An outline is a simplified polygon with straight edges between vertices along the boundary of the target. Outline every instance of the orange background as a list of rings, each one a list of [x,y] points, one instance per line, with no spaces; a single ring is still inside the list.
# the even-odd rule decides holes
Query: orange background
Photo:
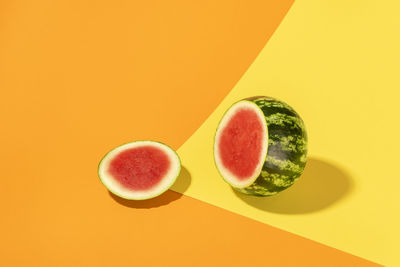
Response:
[[[69,1],[65,3],[50,1],[2,1],[0,8],[0,84],[2,95],[0,101],[2,152],[0,156],[2,178],[1,197],[0,246],[1,266],[110,266],[155,265],[197,266],[229,264],[279,264],[315,266],[367,266],[371,264],[367,261],[223,210],[171,191],[156,199],[140,202],[130,202],[111,196],[98,180],[96,172],[98,162],[105,153],[113,147],[132,140],[147,139],[162,141],[177,149],[201,124],[219,103],[248,67],[276,28],[292,4],[291,0],[269,1],[204,1],[198,3],[187,1]],[[182,175],[190,184],[190,174],[185,170]]]

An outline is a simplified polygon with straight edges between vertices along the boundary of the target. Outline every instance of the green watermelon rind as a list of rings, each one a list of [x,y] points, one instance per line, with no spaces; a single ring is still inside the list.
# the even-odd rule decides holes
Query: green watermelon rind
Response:
[[[256,179],[251,179],[251,183],[243,187],[237,187],[233,185],[227,180],[219,169],[214,157],[214,162],[218,171],[222,178],[236,190],[243,193],[256,196],[271,196],[291,186],[301,175],[305,167],[307,154],[307,135],[304,123],[303,121],[294,109],[282,101],[270,97],[258,96],[257,97],[247,98],[234,103],[231,107],[237,103],[243,101],[249,101],[256,104],[258,108],[262,110],[267,128],[268,139],[266,156],[263,159],[263,166]],[[214,139],[214,147],[215,145],[216,132]],[[223,118],[230,108],[224,113]],[[273,129],[272,124],[278,129]],[[218,124],[217,131],[218,131],[220,124]],[[272,112],[278,110],[282,112]],[[298,133],[293,136],[293,132]],[[278,131],[279,127],[283,127]]]
[[[159,196],[167,191],[176,181],[180,174],[181,170],[181,160],[179,156],[176,151],[169,146],[164,143],[158,141],[146,140],[136,140],[138,141],[128,142],[120,145],[116,147],[115,147],[106,153],[100,161],[97,170],[98,176],[101,182],[107,189],[108,190],[115,195],[121,198],[129,200],[145,200],[154,198]],[[171,182],[161,190],[155,194],[148,195],[144,197],[140,198],[130,198],[125,196],[114,190],[108,186],[107,186],[103,180],[104,178],[101,176],[100,171],[103,163],[105,159],[107,159],[110,153],[119,148],[123,146],[129,145],[135,143],[141,143],[143,142],[157,143],[163,146],[164,146],[175,154],[179,162],[175,177],[169,181]]]

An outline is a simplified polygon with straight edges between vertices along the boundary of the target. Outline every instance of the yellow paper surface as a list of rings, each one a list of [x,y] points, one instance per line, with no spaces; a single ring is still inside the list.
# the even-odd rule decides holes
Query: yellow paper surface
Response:
[[[400,260],[397,251],[400,246],[399,192],[400,182],[399,164],[400,138],[400,51],[400,5],[398,1],[333,1],[297,0],[274,35],[246,73],[220,105],[200,128],[178,151],[184,166],[191,173],[192,183],[185,191],[178,180],[173,189],[184,194],[339,249],[388,266],[400,266]],[[309,137],[309,157],[304,175],[291,188],[275,196],[267,198],[248,197],[234,192],[220,177],[213,163],[213,136],[223,112],[235,101],[252,95],[269,95],[283,100],[296,109],[305,122]]]

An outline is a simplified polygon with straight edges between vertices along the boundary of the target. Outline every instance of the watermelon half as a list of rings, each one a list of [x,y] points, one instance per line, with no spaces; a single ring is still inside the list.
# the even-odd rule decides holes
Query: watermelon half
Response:
[[[174,150],[164,144],[153,141],[135,141],[137,142],[128,143],[114,149],[107,153],[101,161],[98,168],[98,174],[102,183],[105,185],[108,190],[122,198],[134,200],[140,200],[152,198],[161,194],[171,187],[179,175],[181,167],[180,159]]]
[[[258,196],[268,196],[273,195],[291,186],[302,173],[306,164],[307,146],[307,135],[303,121],[293,108],[283,102],[273,98],[262,96],[258,96],[241,100],[232,105],[223,116],[218,126],[214,141],[214,158],[216,166],[223,179],[235,189],[243,193]]]

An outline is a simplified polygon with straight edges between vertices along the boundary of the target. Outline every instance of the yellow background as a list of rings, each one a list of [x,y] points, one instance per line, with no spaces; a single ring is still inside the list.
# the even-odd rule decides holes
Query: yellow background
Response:
[[[399,65],[400,59],[400,22],[398,1],[331,1],[297,0],[278,29],[244,76],[209,118],[178,151],[182,158],[183,164],[192,173],[192,183],[185,194],[229,210],[388,266],[400,266],[400,259],[397,254],[400,243],[399,191],[400,183],[399,165],[400,95]],[[253,95],[270,95],[286,101],[300,113],[306,124],[309,136],[309,160],[304,174],[294,186],[279,195],[264,200],[235,194],[219,176],[213,164],[212,155],[213,136],[219,120],[226,109],[235,101]],[[179,182],[173,188],[182,192]]]

